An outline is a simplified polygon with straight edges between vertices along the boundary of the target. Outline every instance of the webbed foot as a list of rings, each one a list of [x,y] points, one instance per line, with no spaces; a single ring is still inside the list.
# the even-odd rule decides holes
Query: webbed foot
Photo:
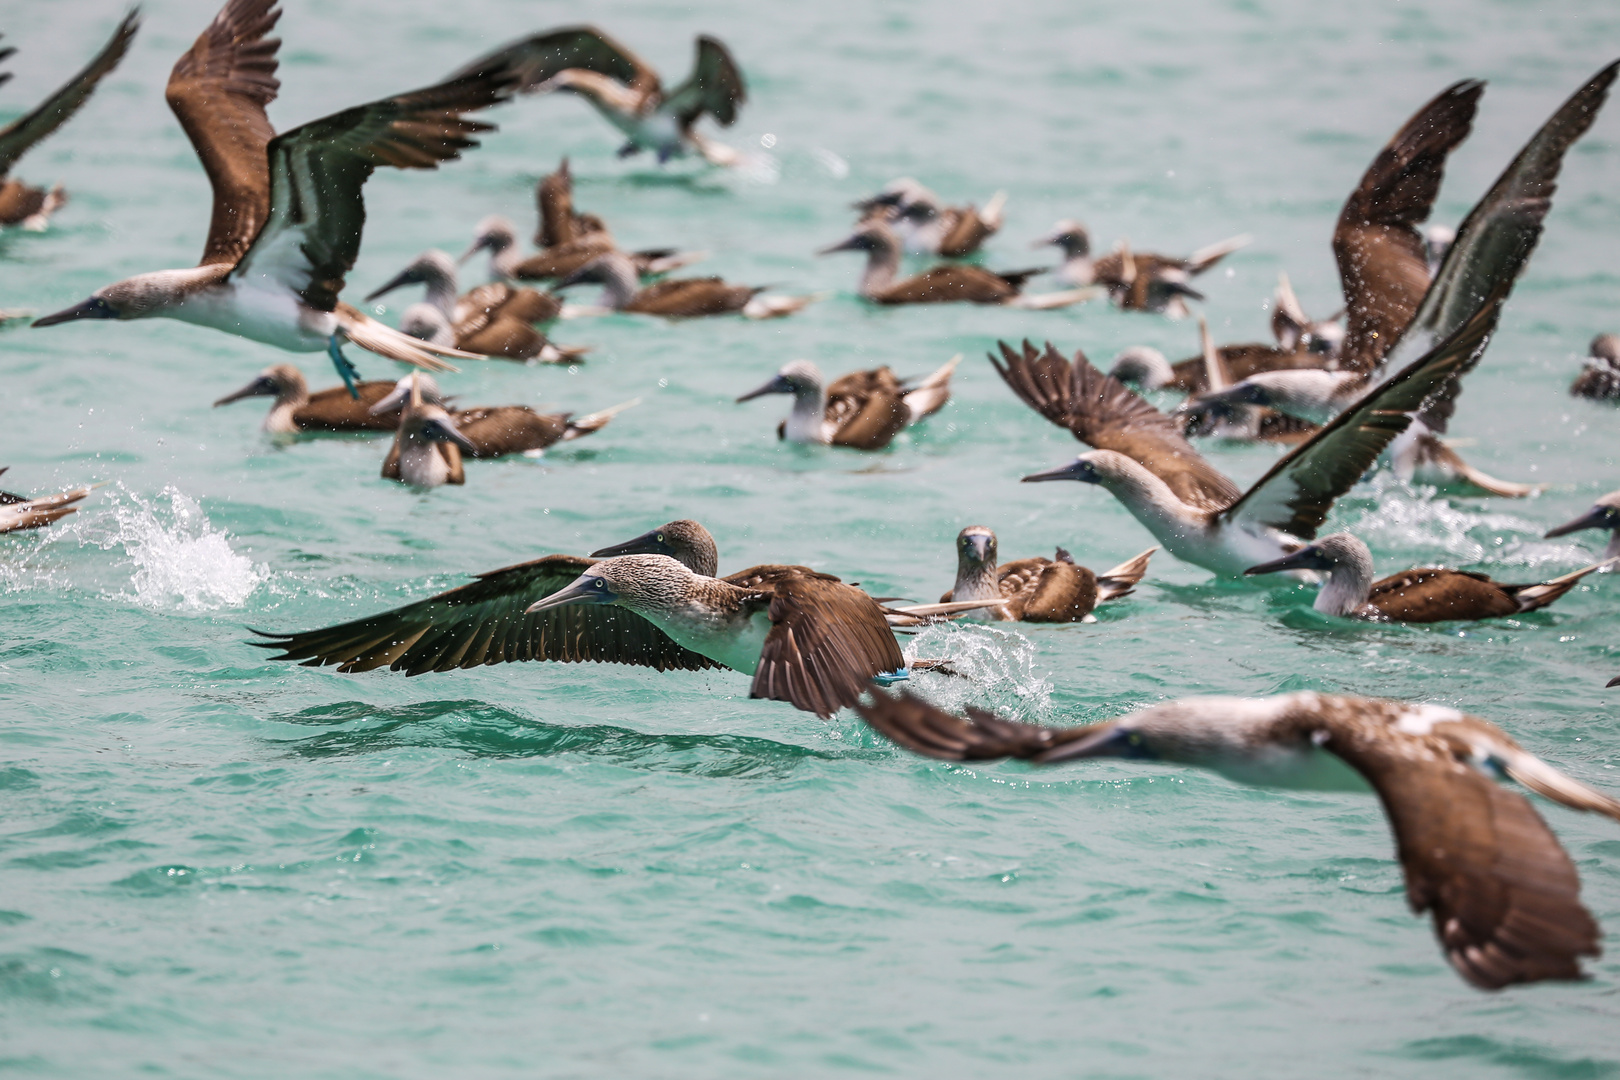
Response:
[[[360,376],[358,370],[342,353],[338,336],[334,334],[328,338],[327,352],[352,399],[358,400],[359,396],[356,383]]]

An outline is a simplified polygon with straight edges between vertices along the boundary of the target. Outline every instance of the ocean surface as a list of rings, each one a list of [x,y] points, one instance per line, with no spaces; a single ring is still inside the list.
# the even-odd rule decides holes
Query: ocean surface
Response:
[[[601,24],[678,82],[700,31],[731,45],[752,95],[735,127],[715,134],[748,156],[737,171],[614,157],[620,138],[578,99],[530,98],[499,110],[482,148],[435,173],[378,172],[367,188],[368,230],[345,297],[355,302],[426,247],[461,253],[481,217],[501,212],[532,232],[534,181],[569,155],[580,208],[603,215],[626,246],[707,250],[700,272],[826,298],[786,321],[595,319],[557,325],[555,339],[594,350],[572,369],[475,362],[442,382],[466,404],[529,403],[585,412],[640,397],[603,432],[532,459],[469,463],[466,486],[419,493],[379,479],[383,438],[268,439],[259,402],[210,406],[274,362],[299,362],[317,388],[335,383],[329,363],[171,321],[0,330],[0,458],[8,491],[105,484],[58,528],[0,538],[0,1073],[22,1077],[396,1078],[853,1076],[1606,1078],[1620,1076],[1620,948],[1590,966],[1591,981],[1482,994],[1459,981],[1407,905],[1388,827],[1371,795],[1275,793],[1151,763],[956,767],[900,753],[846,712],[830,722],[748,696],[746,676],[532,663],[408,679],[269,663],[246,629],[305,630],[388,608],[545,552],[582,553],[685,516],[713,530],[727,571],[760,562],[803,562],[883,594],[931,600],[952,584],[957,530],[990,524],[1007,559],[1068,549],[1093,569],[1121,563],[1153,539],[1102,489],[1016,481],[1081,449],[1014,399],[983,357],[998,340],[1047,340],[1103,363],[1131,343],[1192,356],[1197,325],[1088,305],[1047,313],[951,306],[874,311],[855,297],[859,257],[812,255],[850,229],[851,201],[907,174],[957,203],[1008,192],[1007,221],[981,259],[997,269],[1055,264],[1028,244],[1063,216],[1084,219],[1099,245],[1181,253],[1240,232],[1255,242],[1198,282],[1218,341],[1264,340],[1279,271],[1318,317],[1342,304],[1328,240],[1339,207],[1376,151],[1414,110],[1457,78],[1489,79],[1472,136],[1452,158],[1434,220],[1457,223],[1544,117],[1620,49],[1620,9],[1611,3],[1111,4],[1082,0],[993,4],[287,1],[278,128],[427,83],[508,38],[571,21]],[[1308,589],[1223,584],[1161,552],[1141,588],[1085,626],[934,629],[906,643],[917,655],[953,657],[970,679],[917,678],[921,692],[1058,724],[1095,720],[1170,697],[1311,689],[1437,702],[1482,714],[1572,776],[1619,792],[1620,578],[1595,576],[1545,613],[1468,625],[1368,626],[1316,616]],[[1470,461],[1494,475],[1549,485],[1528,501],[1439,498],[1376,474],[1337,505],[1329,524],[1364,537],[1383,571],[1440,563],[1531,581],[1595,561],[1603,537],[1539,538],[1619,484],[1615,411],[1566,394],[1594,333],[1620,330],[1620,103],[1568,157],[1546,233],[1450,429]],[[214,14],[213,0],[149,0],[132,54],[77,117],[16,169],[73,196],[47,232],[0,235],[0,307],[48,313],[132,272],[194,264],[208,222],[208,182],[161,94],[169,67]],[[787,399],[732,403],[790,359],[919,375],[962,353],[952,404],[881,454],[784,447],[773,433]],[[122,12],[116,0],[8,4],[3,117],[21,114],[99,48]],[[1620,826],[1537,802],[1581,870],[1585,902],[1611,934],[1620,932]],[[1209,445],[1210,458],[1245,485],[1269,468],[1275,449]],[[392,365],[350,347],[366,377],[396,377]]]

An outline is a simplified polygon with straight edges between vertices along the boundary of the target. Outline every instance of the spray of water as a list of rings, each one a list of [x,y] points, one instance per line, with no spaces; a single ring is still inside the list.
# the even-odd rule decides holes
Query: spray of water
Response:
[[[264,569],[233,549],[227,532],[214,528],[198,503],[171,485],[150,501],[133,492],[119,491],[109,497],[115,523],[113,530],[85,538],[105,549],[122,548],[134,569],[129,584],[132,591],[119,594],[144,607],[159,610],[204,611],[240,606],[268,576]]]
[[[908,661],[919,657],[946,660],[953,675],[922,673],[912,679],[910,688],[940,707],[955,711],[968,704],[995,709],[1004,715],[1029,720],[1041,719],[1049,710],[1052,684],[1036,672],[1037,649],[1029,639],[1012,629],[982,624],[949,623],[928,627],[910,639],[905,650]]]

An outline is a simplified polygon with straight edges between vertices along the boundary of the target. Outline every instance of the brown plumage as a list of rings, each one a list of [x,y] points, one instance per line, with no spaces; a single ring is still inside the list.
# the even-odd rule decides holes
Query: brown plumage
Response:
[[[940,598],[944,602],[1002,598],[1004,604],[962,616],[966,620],[1065,623],[1085,620],[1099,603],[1128,595],[1144,575],[1154,547],[1100,576],[1075,562],[1066,550],[1058,548],[1054,559],[1035,557],[997,565],[997,539],[993,531],[981,525],[964,528],[957,538],[958,570],[955,586]]]
[[[872,727],[917,754],[957,761],[1018,757],[1045,764],[1096,757],[1149,758],[1218,771],[1239,782],[1331,790],[1366,784],[1376,791],[1392,828],[1413,913],[1431,912],[1438,942],[1457,974],[1476,987],[1492,990],[1519,983],[1581,978],[1580,957],[1600,955],[1600,929],[1579,898],[1579,880],[1572,861],[1526,798],[1499,784],[1481,769],[1489,767],[1566,806],[1620,819],[1620,803],[1568,777],[1530,754],[1493,724],[1449,708],[1305,693],[1262,699],[1196,698],[1162,704],[1106,722],[1068,729],[1015,722],[972,707],[960,718],[909,695],[893,697],[874,690],[872,703],[855,708]],[[1334,758],[1349,768],[1329,773]]]
[[[662,280],[641,288],[635,264],[627,254],[615,251],[594,258],[557,285],[559,289],[583,283],[598,283],[604,286],[602,303],[616,311],[674,318],[690,318],[735,314],[757,319],[778,317],[796,312],[811,303],[816,297],[764,296],[765,288],[731,285],[717,277]]]
[[[939,411],[950,400],[950,379],[961,358],[957,356],[926,377],[902,383],[888,367],[849,373],[824,388],[822,374],[815,365],[799,359],[784,366],[770,381],[736,399],[738,404],[767,394],[788,393],[795,399],[789,418],[778,426],[778,438],[800,443],[842,446],[862,450],[878,450],[888,446],[899,432]]]
[[[281,364],[266,369],[242,388],[215,401],[214,408],[250,397],[270,397],[275,399],[262,427],[264,431],[276,434],[357,431],[391,431],[398,427],[399,409],[376,416],[370,411],[396,389],[396,383],[382,380],[363,381],[356,384],[356,397],[341,385],[311,394],[301,371],[293,365]]]
[[[1604,334],[1596,337],[1591,344],[1588,358],[1570,388],[1571,395],[1600,400],[1612,400],[1620,398],[1620,335]]]
[[[32,497],[0,491],[0,533],[4,533],[41,528],[75,512],[78,508],[75,504],[83,500],[94,488],[84,487],[52,495]],[[0,467],[0,474],[6,473],[10,467]]]

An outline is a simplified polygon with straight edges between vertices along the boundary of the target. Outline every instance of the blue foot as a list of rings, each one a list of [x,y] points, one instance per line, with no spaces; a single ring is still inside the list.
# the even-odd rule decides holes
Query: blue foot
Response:
[[[338,337],[334,334],[328,340],[327,352],[352,399],[358,400],[359,396],[356,384],[360,374],[353,364],[342,353]]]
[[[627,158],[640,153],[642,148],[633,141],[629,141],[622,145],[617,152],[617,156],[621,159]]]
[[[897,682],[908,680],[911,676],[911,671],[909,667],[903,667],[891,672],[880,673],[874,677],[874,681],[881,686],[887,687]]]

